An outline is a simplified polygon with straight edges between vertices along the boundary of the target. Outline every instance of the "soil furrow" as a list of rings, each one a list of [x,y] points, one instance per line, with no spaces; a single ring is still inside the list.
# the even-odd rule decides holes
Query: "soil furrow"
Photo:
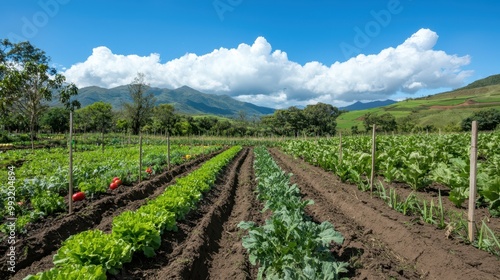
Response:
[[[22,236],[17,242],[16,252],[18,252],[16,263],[16,273],[12,274],[4,267],[6,263],[5,258],[0,259],[2,266],[0,273],[0,279],[21,279],[26,276],[53,267],[52,258],[59,248],[62,242],[70,236],[85,230],[96,228],[103,230],[109,230],[113,217],[127,210],[134,210],[144,204],[147,200],[155,197],[162,193],[167,186],[172,183],[175,178],[182,176],[199,167],[201,163],[221,152],[215,152],[209,155],[202,156],[194,160],[175,167],[168,171],[132,187],[124,186],[114,190],[114,194],[109,193],[103,194],[97,199],[84,201],[75,205],[75,210],[72,215],[67,214],[63,216],[47,219],[29,228],[27,236]]]
[[[212,261],[209,268],[208,279],[252,279],[252,269],[248,261],[246,250],[242,245],[241,240],[243,233],[237,226],[241,221],[253,221],[258,223],[262,223],[262,215],[260,212],[262,205],[257,201],[254,193],[255,187],[255,179],[253,165],[254,155],[252,150],[243,164],[238,175],[238,183],[235,198],[236,202],[232,210],[230,217],[223,227],[222,237],[219,242],[220,249],[212,257]]]
[[[246,148],[233,162],[228,168],[224,177],[215,187],[219,192],[215,200],[210,204],[207,212],[187,237],[184,242],[175,248],[169,256],[170,263],[157,271],[150,279],[209,279],[209,268],[214,256],[221,247],[220,241],[223,234],[224,225],[228,220],[233,210],[235,203],[235,195],[239,181],[239,174],[244,163],[249,161],[249,153],[250,149]]]
[[[330,221],[346,238],[343,247],[338,250],[343,258],[349,257],[356,271],[352,275],[356,279],[384,279],[391,276],[400,279],[499,279],[500,269],[498,259],[487,253],[465,245],[446,239],[444,232],[428,225],[418,225],[409,217],[404,216],[391,209],[378,199],[370,198],[370,194],[358,191],[355,186],[342,184],[335,175],[284,154],[275,149],[271,149],[273,156],[286,171],[294,173],[293,182],[297,183],[307,197],[315,200],[316,204],[309,207],[310,214],[316,219]]]

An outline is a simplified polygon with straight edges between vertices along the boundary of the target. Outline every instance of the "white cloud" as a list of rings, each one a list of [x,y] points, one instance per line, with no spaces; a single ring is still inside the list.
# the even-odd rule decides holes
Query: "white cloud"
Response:
[[[207,93],[227,94],[240,100],[271,107],[281,108],[293,105],[305,105],[317,102],[327,102],[337,105],[356,100],[371,100],[388,98],[399,92],[414,93],[418,90],[460,86],[471,73],[460,68],[470,63],[470,56],[449,55],[443,51],[433,49],[438,39],[438,34],[428,29],[420,29],[399,46],[386,48],[377,54],[365,55],[361,54],[344,62],[336,62],[330,66],[314,61],[302,65],[289,60],[285,52],[278,50],[273,51],[271,46],[264,37],[258,37],[252,45],[243,44],[231,49],[221,48],[204,55],[188,54],[161,64],[159,54],[152,54],[145,56],[113,54],[111,50],[103,46],[94,48],[92,54],[85,62],[76,64],[64,72],[68,80],[80,87],[94,85],[109,88],[130,83],[139,71],[144,73],[150,86],[174,88],[186,85]]]

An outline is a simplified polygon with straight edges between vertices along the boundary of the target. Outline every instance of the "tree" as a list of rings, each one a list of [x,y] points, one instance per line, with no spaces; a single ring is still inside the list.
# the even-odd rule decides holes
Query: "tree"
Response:
[[[461,122],[461,127],[463,131],[471,131],[471,125],[472,121],[477,120],[478,130],[483,131],[490,131],[496,129],[500,123],[500,111],[496,109],[490,109],[488,110],[483,110],[473,113],[470,117],[463,119],[462,124]]]
[[[373,124],[376,124],[376,128],[378,132],[379,131],[387,132],[396,130],[397,126],[397,124],[395,118],[392,114],[388,113],[383,114],[379,116],[373,113],[368,113],[363,116],[364,120],[363,120],[366,131],[370,131],[372,127]]]
[[[303,113],[300,109],[294,106],[292,106],[286,110],[286,125],[287,129],[293,131],[293,136],[297,137],[301,131],[305,128],[307,124]]]
[[[173,105],[167,104],[160,104],[154,108],[153,113],[154,118],[158,123],[161,127],[167,129],[169,133],[172,133],[172,130],[179,119],[177,115],[174,113],[175,109]]]
[[[125,134],[130,126],[130,124],[128,120],[123,118],[118,118],[115,125],[117,130],[121,132],[125,132]]]
[[[211,132],[213,127],[215,127],[215,126],[219,121],[218,119],[212,116],[208,116],[206,117],[201,117],[196,120],[196,125],[201,133],[205,134]]]
[[[351,128],[351,134],[356,135],[360,133],[359,128],[358,130],[358,125],[352,125]]]
[[[112,126],[113,113],[111,104],[100,101],[92,104],[76,111],[75,117],[78,128],[87,131],[94,131],[103,133]]]
[[[397,127],[398,125],[398,130],[401,132],[407,133],[412,132],[416,129],[416,122],[415,118],[410,115],[399,119],[398,118]]]
[[[57,107],[53,107],[43,114],[40,121],[41,128],[45,127],[54,133],[63,133],[69,130],[69,110],[65,108]]]
[[[7,40],[3,40],[0,44],[0,108],[3,114],[8,114],[19,113],[26,117],[29,125],[31,144],[34,149],[34,141],[36,137],[36,130],[41,116],[48,107],[45,103],[53,99],[54,91],[58,96],[59,101],[68,109],[74,110],[80,106],[79,102],[75,100],[71,101],[71,97],[78,94],[78,90],[74,84],[65,84],[65,77],[57,72],[55,68],[49,66],[50,59],[42,50],[35,47],[28,42],[23,42],[14,44]]]
[[[128,87],[133,102],[124,104],[124,108],[127,115],[131,123],[132,133],[135,134],[139,134],[142,126],[145,125],[152,115],[152,112],[154,107],[155,99],[153,93],[148,93],[149,86],[145,82],[145,75],[142,73],[138,73],[136,78],[133,81]]]
[[[306,120],[307,125],[306,125],[308,132],[317,135],[323,136],[327,134],[334,135],[336,127],[336,119],[341,113],[337,108],[329,104],[322,103],[318,103],[314,105],[308,105],[303,111],[304,116]]]

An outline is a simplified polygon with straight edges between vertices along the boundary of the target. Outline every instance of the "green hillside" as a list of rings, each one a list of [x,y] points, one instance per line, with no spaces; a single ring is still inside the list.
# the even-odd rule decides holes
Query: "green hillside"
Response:
[[[350,130],[352,126],[357,125],[359,129],[363,129],[362,116],[367,113],[374,113],[378,115],[389,113],[395,116],[396,120],[406,117],[411,118],[411,121],[422,127],[431,125],[439,129],[452,130],[457,128],[462,120],[476,111],[492,108],[500,109],[500,75],[495,75],[472,83],[465,87],[455,90],[421,98],[404,100],[388,106],[380,107],[366,110],[354,111],[343,114],[337,119],[337,128],[344,131]]]

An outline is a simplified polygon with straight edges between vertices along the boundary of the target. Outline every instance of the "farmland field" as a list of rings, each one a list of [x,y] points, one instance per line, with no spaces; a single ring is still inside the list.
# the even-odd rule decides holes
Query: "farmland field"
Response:
[[[277,222],[269,202],[261,200],[260,186],[266,183],[265,178],[256,179],[257,154],[253,145],[241,149],[216,175],[214,180],[190,178],[223,152],[216,151],[182,162],[170,170],[158,169],[155,174],[141,183],[131,182],[129,186],[117,189],[114,193],[107,192],[95,199],[75,202],[75,213],[46,217],[26,228],[26,233],[18,236],[16,274],[7,271],[7,243],[3,242],[0,248],[2,260],[0,279],[19,279],[55,268],[54,256],[60,254],[70,238],[90,230],[98,230],[113,237],[119,215],[141,211],[145,206],[169,203],[165,193],[173,193],[179,184],[187,188],[205,185],[200,194],[188,194],[196,199],[180,214],[175,214],[176,226],[161,231],[161,243],[154,246],[154,257],[148,257],[145,250],[132,250],[131,259],[123,262],[116,273],[106,272],[105,279],[258,279],[259,267],[252,264],[244,241],[249,232],[240,226],[243,221],[262,227]],[[293,157],[285,146],[300,142],[293,140],[266,147],[277,165],[286,173],[292,173],[289,184],[296,184],[299,196],[303,201],[312,200],[313,204],[304,206],[304,220],[317,225],[328,223],[342,236],[342,243],[329,243],[327,255],[347,265],[347,270],[338,275],[352,279],[465,279],[497,279],[500,274],[500,259],[495,253],[500,249],[492,245],[489,252],[472,246],[457,234],[447,234],[447,230],[427,221],[415,213],[406,215],[394,210],[381,195],[396,190],[399,196],[405,198],[416,192],[419,199],[432,201],[437,205],[441,195],[438,189],[443,189],[443,207],[447,213],[463,213],[464,209],[456,206],[447,199],[451,188],[436,184],[413,191],[408,184],[397,181],[385,183],[383,173],[376,178],[381,182],[374,195],[360,189],[349,180],[344,180],[333,172],[309,162],[307,156]],[[484,202],[477,215],[478,227],[483,219],[498,238],[500,231],[500,221],[488,211],[488,203]],[[311,273],[299,263],[292,266],[306,273]],[[325,160],[328,155],[324,147],[318,150]],[[324,139],[335,155],[337,147]],[[461,145],[457,143],[457,150],[466,152]],[[488,150],[489,145],[483,145],[484,152]],[[446,223],[451,226],[452,220],[447,218]],[[292,248],[291,244],[278,247]],[[312,147],[321,147],[316,142]],[[345,155],[345,163],[350,157]],[[493,145],[491,151],[496,151]]]

